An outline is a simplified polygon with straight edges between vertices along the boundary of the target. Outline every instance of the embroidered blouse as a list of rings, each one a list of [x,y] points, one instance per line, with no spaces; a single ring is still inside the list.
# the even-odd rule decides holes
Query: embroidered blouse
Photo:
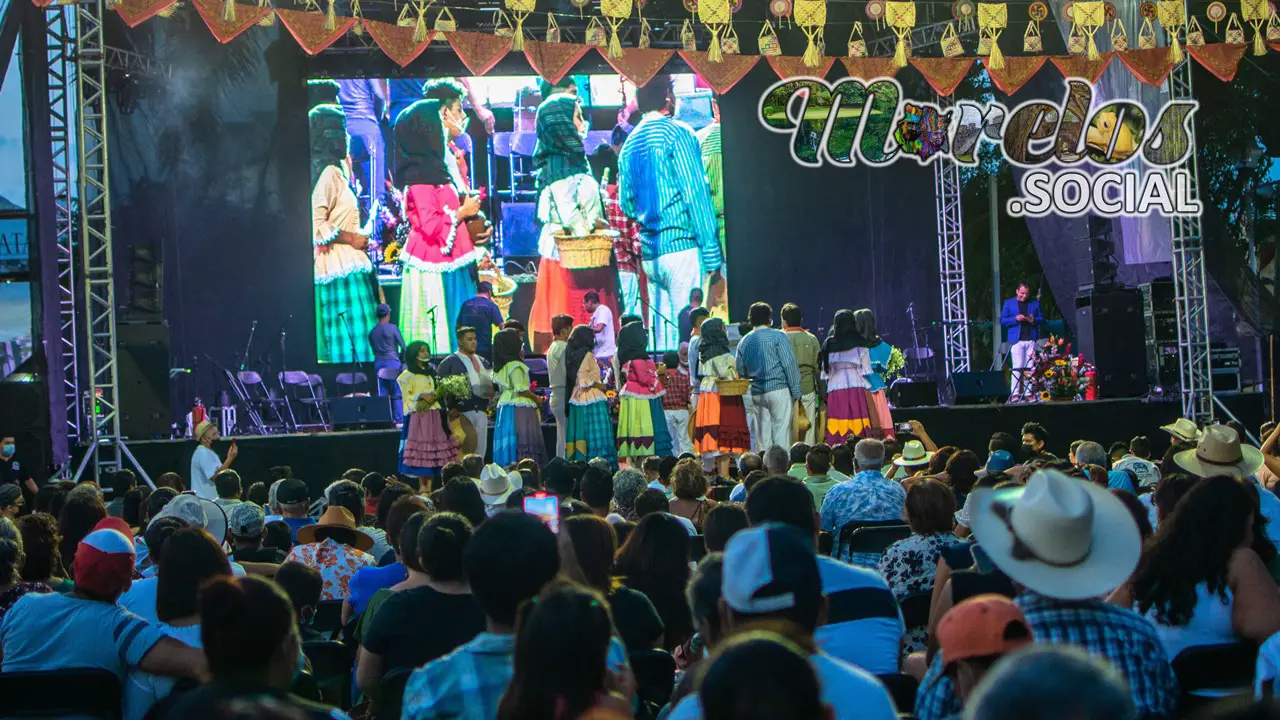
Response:
[[[542,225],[538,248],[542,257],[558,260],[559,256],[554,237],[562,231],[571,236],[585,236],[595,228],[597,221],[603,219],[600,186],[594,178],[587,174],[577,174],[557,181],[544,188],[539,195],[537,209],[537,218]]]
[[[316,283],[323,284],[357,273],[368,273],[372,271],[372,263],[366,253],[349,245],[336,241],[340,231],[360,233],[358,200],[351,189],[345,171],[335,165],[330,165],[323,170],[312,192],[314,277]]]
[[[722,379],[730,380],[738,379],[735,358],[730,354],[726,353],[715,357],[709,361],[699,362],[698,371],[700,379],[700,392],[717,392],[717,380]]]
[[[418,396],[423,393],[435,394],[435,377],[410,372],[406,370],[399,375],[397,382],[401,389],[403,404],[403,409],[406,414],[417,412],[422,412],[442,408],[437,400],[429,405],[419,400]]]
[[[830,367],[824,374],[827,379],[828,392],[853,388],[869,388],[870,386],[866,376],[872,373],[870,355],[866,348],[856,347],[849,350],[834,352],[829,355],[828,360]]]
[[[519,393],[529,391],[531,384],[527,366],[522,361],[510,361],[494,375],[494,380],[500,391],[498,406],[507,405],[512,405],[528,407],[537,407],[537,403],[532,399],[519,395]]]
[[[577,371],[575,386],[571,394],[570,403],[574,405],[586,405],[607,400],[604,392],[593,386],[597,383],[602,382],[602,378],[599,363],[592,353],[587,353]]]
[[[428,272],[441,273],[458,269],[476,261],[478,254],[472,242],[466,224],[458,224],[460,203],[457,192],[452,186],[410,185],[405,190],[405,214],[410,224],[410,234],[401,255],[402,262],[415,269]]]
[[[665,396],[665,391],[657,374],[655,363],[649,359],[630,360],[624,364],[623,369],[626,380],[620,395],[648,399]]]

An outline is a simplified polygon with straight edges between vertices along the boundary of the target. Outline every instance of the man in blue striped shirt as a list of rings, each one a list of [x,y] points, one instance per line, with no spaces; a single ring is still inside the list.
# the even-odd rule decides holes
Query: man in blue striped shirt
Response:
[[[650,320],[652,349],[663,351],[679,348],[677,317],[693,288],[700,287],[705,276],[721,268],[723,261],[709,187],[704,172],[700,147],[692,129],[671,117],[675,105],[669,78],[661,74],[635,92],[642,120],[627,138],[619,157],[619,194],[622,211],[641,227],[642,265],[649,282]]]
[[[751,393],[756,432],[755,441],[757,451],[763,451],[774,445],[785,448],[792,444],[792,415],[794,403],[802,397],[798,364],[786,333],[772,328],[772,310],[768,303],[752,303],[749,312],[749,320],[753,329],[741,339],[737,347],[737,371],[740,376],[752,378]]]

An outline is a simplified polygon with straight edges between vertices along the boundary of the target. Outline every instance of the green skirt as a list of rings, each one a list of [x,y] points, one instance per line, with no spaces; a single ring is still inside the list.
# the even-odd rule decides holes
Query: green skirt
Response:
[[[372,351],[367,339],[369,331],[376,325],[376,302],[370,273],[356,272],[327,282],[314,284],[316,316],[317,360],[324,363],[372,362]]]

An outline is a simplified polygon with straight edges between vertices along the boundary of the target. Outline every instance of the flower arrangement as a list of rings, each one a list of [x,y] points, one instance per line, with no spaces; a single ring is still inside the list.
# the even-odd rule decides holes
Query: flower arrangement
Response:
[[[886,383],[890,383],[902,375],[906,364],[904,355],[900,349],[895,346],[891,346],[891,354],[885,369],[883,377]]]
[[[442,405],[448,407],[452,404],[469,400],[472,396],[472,388],[466,375],[452,375],[437,379],[436,385],[436,393]]]
[[[1089,390],[1094,378],[1094,366],[1085,361],[1083,355],[1071,355],[1072,346],[1065,339],[1050,335],[1048,343],[1042,351],[1032,372],[1033,380],[1040,389],[1040,396],[1041,401],[1056,400],[1080,400],[1091,394]]]
[[[378,208],[381,222],[381,235],[382,261],[388,264],[395,263],[398,259],[401,250],[407,242],[410,230],[410,225],[404,212],[404,197],[401,191],[392,186],[388,188],[384,204]]]

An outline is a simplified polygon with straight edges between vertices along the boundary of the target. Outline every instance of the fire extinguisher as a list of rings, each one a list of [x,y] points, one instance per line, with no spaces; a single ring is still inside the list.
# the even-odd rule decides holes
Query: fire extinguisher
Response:
[[[1087,384],[1085,395],[1085,400],[1096,400],[1098,396],[1098,387],[1096,383],[1096,370],[1091,369],[1085,373]]]

